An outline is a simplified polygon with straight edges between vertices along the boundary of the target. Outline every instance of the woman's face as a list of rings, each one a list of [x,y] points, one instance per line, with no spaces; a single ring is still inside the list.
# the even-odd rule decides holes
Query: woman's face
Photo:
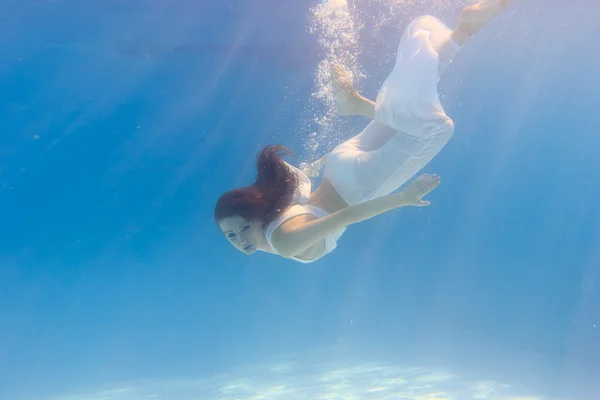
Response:
[[[261,249],[265,242],[264,233],[261,222],[255,221],[249,221],[239,216],[231,216],[218,221],[221,230],[228,240],[239,250],[247,254],[253,254],[257,249]]]

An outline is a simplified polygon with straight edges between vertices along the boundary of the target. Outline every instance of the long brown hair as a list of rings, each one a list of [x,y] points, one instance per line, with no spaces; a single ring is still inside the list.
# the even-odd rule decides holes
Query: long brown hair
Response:
[[[261,221],[264,227],[278,217],[291,203],[298,183],[295,173],[288,167],[282,159],[282,155],[293,155],[286,147],[277,145],[268,145],[257,156],[257,177],[255,182],[250,186],[234,189],[220,196],[215,207],[214,217],[217,222],[227,217],[240,216],[249,221]]]

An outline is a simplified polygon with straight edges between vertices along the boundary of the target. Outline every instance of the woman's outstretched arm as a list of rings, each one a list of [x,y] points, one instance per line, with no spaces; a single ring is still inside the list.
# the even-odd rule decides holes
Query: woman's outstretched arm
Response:
[[[440,182],[440,177],[436,175],[425,175],[421,176],[410,184],[402,192],[388,195],[344,208],[325,217],[308,222],[303,222],[293,219],[281,225],[274,233],[272,237],[272,243],[277,253],[285,257],[292,257],[303,252],[328,236],[336,233],[350,225],[369,219],[388,211],[405,206],[428,206],[430,202],[422,200],[424,196],[438,186]]]

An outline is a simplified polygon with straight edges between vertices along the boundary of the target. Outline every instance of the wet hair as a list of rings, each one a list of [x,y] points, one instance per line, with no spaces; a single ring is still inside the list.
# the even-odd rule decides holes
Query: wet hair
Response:
[[[291,203],[298,183],[295,173],[285,163],[282,159],[282,155],[293,155],[286,147],[277,145],[268,145],[260,151],[257,158],[257,175],[256,180],[252,185],[232,190],[224,194],[218,199],[214,212],[214,217],[216,222],[228,217],[239,216],[250,221],[259,221],[266,226],[280,215]]]

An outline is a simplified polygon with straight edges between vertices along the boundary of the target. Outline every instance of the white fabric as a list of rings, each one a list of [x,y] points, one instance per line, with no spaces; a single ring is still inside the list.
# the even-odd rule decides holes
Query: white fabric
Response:
[[[309,205],[296,205],[289,208],[276,219],[267,226],[265,230],[265,237],[267,242],[273,251],[276,252],[276,249],[273,247],[271,239],[274,232],[277,228],[287,221],[297,216],[309,214],[321,219],[329,214],[327,212],[319,208]],[[314,262],[336,248],[338,240],[345,230],[345,229],[337,233],[338,234],[328,236],[325,240],[325,249],[319,256],[313,259],[307,260],[296,257],[292,257],[292,259],[303,263]]]
[[[398,49],[395,65],[379,92],[376,100],[375,119],[360,134],[336,147],[327,158],[324,175],[348,204],[355,204],[392,193],[422,169],[444,146],[452,136],[454,129],[453,121],[445,114],[438,97],[437,87],[441,74],[453,56],[461,48],[450,38],[451,30],[435,17],[423,16],[412,21],[403,34]],[[443,50],[443,55],[435,49]]]
[[[310,178],[303,172],[297,168],[291,165],[284,161],[287,167],[296,175],[297,181],[297,187],[294,194],[291,205],[306,204],[310,197],[312,188],[312,184]]]

